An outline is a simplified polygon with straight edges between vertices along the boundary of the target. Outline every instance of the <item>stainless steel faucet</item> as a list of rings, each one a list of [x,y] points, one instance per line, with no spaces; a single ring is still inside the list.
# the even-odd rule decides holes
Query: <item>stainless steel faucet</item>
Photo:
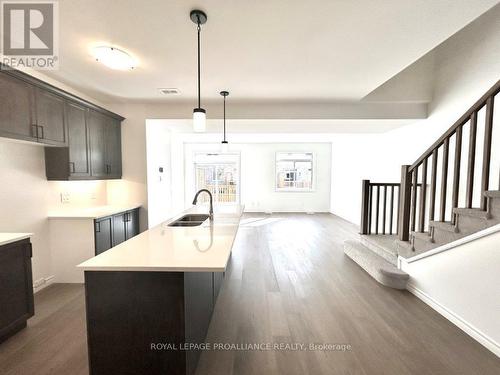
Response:
[[[211,221],[212,219],[213,221],[213,199],[212,194],[209,190],[205,189],[200,189],[195,195],[192,204],[195,205],[197,204],[197,200],[200,193],[204,192],[208,193],[210,201],[209,217]]]

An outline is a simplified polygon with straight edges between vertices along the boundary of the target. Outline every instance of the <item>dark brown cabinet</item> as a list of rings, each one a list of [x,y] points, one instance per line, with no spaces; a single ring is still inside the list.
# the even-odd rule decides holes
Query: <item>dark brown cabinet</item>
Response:
[[[5,73],[0,73],[0,136],[10,138],[31,141],[37,141],[37,130],[35,122],[34,107],[34,89],[32,85],[22,80],[20,80]]]
[[[95,220],[95,251],[97,255],[139,234],[139,208],[131,210]]]
[[[122,174],[122,166],[121,159],[122,161],[121,148],[121,126],[120,122],[116,120],[108,117],[105,129],[106,138],[105,136],[105,159],[106,173],[108,177],[115,178],[120,178]]]
[[[102,114],[94,110],[90,110],[88,119],[89,127],[90,148],[91,162],[91,175],[95,177],[106,177],[107,173],[105,153],[106,137],[106,117]]]
[[[122,176],[121,127],[122,117],[19,71],[13,70],[0,70],[0,137],[5,137],[41,143],[51,147],[45,148],[46,174],[48,180],[116,179]]]
[[[21,329],[25,327],[27,319],[34,315],[34,306],[31,262],[32,250],[29,238],[1,246],[0,247],[0,343]]]
[[[57,95],[42,89],[36,87],[36,117],[37,137],[40,142],[50,145],[63,146],[67,146],[66,126],[65,115],[65,99]]]
[[[89,138],[87,122],[87,109],[79,104],[71,102],[65,102],[65,114],[67,121],[68,147],[45,147],[46,176],[50,180],[58,180],[87,179],[91,178],[90,167],[90,157]]]
[[[139,234],[140,229],[139,228],[139,209],[136,209],[129,211],[126,213],[126,217],[125,221],[126,221],[125,229],[126,233],[126,239],[132,238],[133,237],[138,234]]]
[[[126,218],[127,214],[125,213],[120,213],[122,214],[114,215],[113,218],[113,246],[115,246],[125,241],[126,239]]]
[[[69,161],[68,161],[71,177],[82,176],[86,177],[90,176],[89,141],[87,122],[87,112],[86,108],[75,103],[67,102],[66,105],[66,113],[68,126],[69,148],[68,146]]]
[[[95,221],[95,251],[96,255],[97,255],[111,248],[112,246],[112,227],[113,225],[111,217],[107,217]]]
[[[45,150],[46,160],[46,175],[49,180],[74,180],[97,179],[112,179],[121,178],[122,171],[121,162],[121,121],[73,102],[66,102],[65,109],[68,133],[68,147],[52,148],[47,146]]]
[[[90,373],[94,375],[121,374],[195,374],[201,352],[198,348],[179,347],[186,344],[201,344],[206,342],[206,337],[218,294],[223,281],[224,273],[200,272],[139,272],[121,271],[107,272],[85,271],[85,291],[87,314],[88,349]],[[177,350],[151,350],[151,343],[165,343],[177,346]]]

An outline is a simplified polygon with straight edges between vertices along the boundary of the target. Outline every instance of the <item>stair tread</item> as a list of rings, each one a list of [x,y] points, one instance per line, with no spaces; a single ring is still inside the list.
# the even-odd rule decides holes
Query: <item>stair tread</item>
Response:
[[[447,221],[430,221],[429,224],[430,227],[438,228],[443,230],[455,233],[459,232],[456,226],[456,225],[451,222]]]
[[[423,240],[427,240],[431,241],[432,239],[429,232],[418,232],[414,231],[416,232],[411,232],[411,234],[412,236]]]
[[[489,190],[491,191],[486,191],[484,194],[485,197],[494,198],[500,198],[500,190]]]
[[[405,272],[399,269],[358,241],[352,240],[346,240],[344,243],[344,250],[345,254],[359,265],[374,278],[383,285],[399,289],[405,289],[407,280],[409,279],[409,275]]]
[[[453,212],[460,215],[463,215],[475,217],[483,219],[488,219],[491,217],[490,216],[487,211],[484,211],[479,208],[455,208],[454,207]]]
[[[379,255],[392,264],[397,264],[397,257],[398,255],[397,248],[394,242],[398,237],[394,235],[376,235],[372,234],[370,235],[364,235],[360,236],[360,240],[361,244],[367,247],[372,251]]]

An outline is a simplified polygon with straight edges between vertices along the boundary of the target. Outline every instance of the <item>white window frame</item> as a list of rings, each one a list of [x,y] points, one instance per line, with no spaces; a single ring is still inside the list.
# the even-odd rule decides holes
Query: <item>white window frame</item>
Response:
[[[274,184],[275,192],[284,192],[288,193],[293,192],[299,193],[310,192],[315,192],[316,186],[316,156],[314,152],[308,151],[304,151],[300,150],[300,151],[295,150],[295,151],[275,151],[274,170]],[[289,188],[291,187],[283,188],[278,188],[278,179],[277,170],[278,154],[289,154],[292,153],[296,153],[311,154],[312,156],[311,162],[312,164],[311,188]]]

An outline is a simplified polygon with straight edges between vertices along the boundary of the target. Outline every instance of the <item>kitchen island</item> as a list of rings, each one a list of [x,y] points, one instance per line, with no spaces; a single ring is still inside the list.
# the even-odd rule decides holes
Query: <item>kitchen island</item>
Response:
[[[185,214],[205,213],[206,208],[196,206],[157,226],[79,265],[85,275],[87,330],[90,375],[108,374],[194,374],[200,354],[197,346],[204,342],[218,293],[222,284],[243,209],[239,204],[216,209],[213,220],[206,220],[200,226],[174,227],[169,225]]]

